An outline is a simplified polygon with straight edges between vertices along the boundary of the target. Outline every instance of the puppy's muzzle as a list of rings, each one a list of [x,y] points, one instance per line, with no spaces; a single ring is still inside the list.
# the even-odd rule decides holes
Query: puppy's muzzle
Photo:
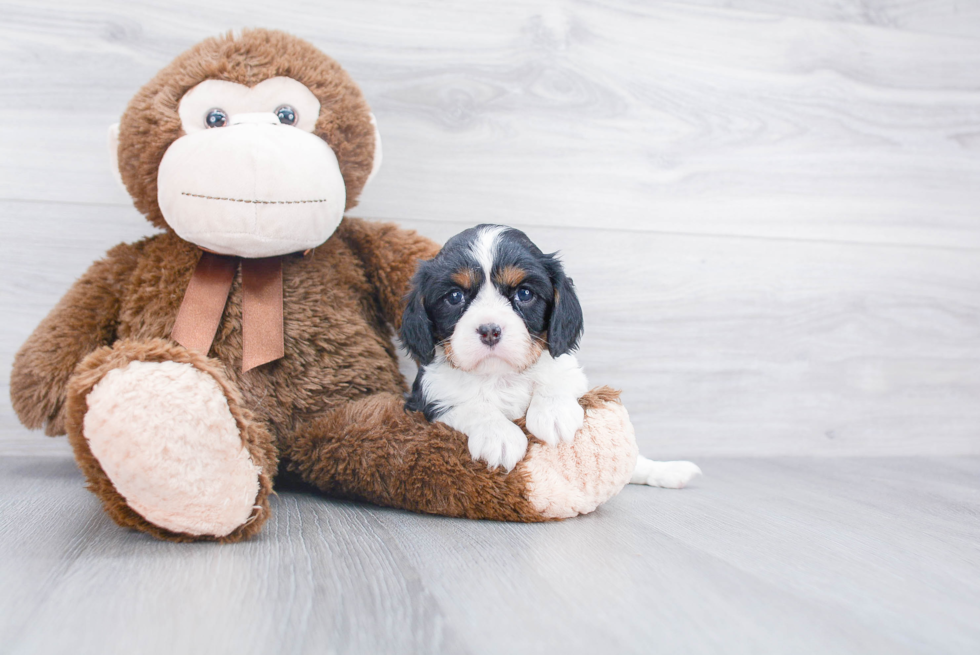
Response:
[[[502,330],[500,326],[496,324],[483,324],[478,327],[477,331],[480,336],[480,340],[485,346],[492,347],[500,341]]]

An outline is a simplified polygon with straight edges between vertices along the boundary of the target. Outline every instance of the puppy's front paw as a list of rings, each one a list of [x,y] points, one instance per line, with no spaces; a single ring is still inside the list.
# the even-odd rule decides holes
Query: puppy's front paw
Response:
[[[467,431],[469,452],[474,459],[486,462],[491,469],[501,465],[507,472],[511,471],[524,456],[528,447],[527,439],[523,431],[513,423],[501,420],[488,423]]]
[[[665,488],[679,489],[683,488],[694,478],[702,474],[700,468],[694,463],[687,461],[680,461],[658,462],[639,456],[633,475],[630,481],[631,484],[642,484]]]
[[[549,445],[556,445],[560,442],[571,443],[574,439],[575,435],[582,427],[584,423],[584,410],[575,398],[570,396],[549,396],[534,394],[526,414],[526,424],[529,432]]]

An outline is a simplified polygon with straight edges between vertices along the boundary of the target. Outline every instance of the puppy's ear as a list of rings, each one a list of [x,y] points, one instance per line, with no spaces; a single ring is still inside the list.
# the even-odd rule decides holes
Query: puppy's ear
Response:
[[[554,358],[575,350],[584,330],[584,318],[579,300],[575,292],[572,280],[565,275],[562,265],[555,254],[547,255],[546,265],[554,290],[553,300],[547,335],[550,353]]]
[[[404,311],[399,335],[402,343],[411,356],[421,365],[431,364],[435,354],[435,344],[432,331],[433,326],[425,307],[422,290],[425,277],[423,266],[421,263],[412,280],[411,290],[406,299],[406,306]]]

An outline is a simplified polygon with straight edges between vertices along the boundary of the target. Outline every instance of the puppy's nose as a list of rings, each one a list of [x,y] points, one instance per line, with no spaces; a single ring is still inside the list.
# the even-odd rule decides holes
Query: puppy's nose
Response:
[[[480,336],[481,343],[493,347],[500,339],[502,330],[500,326],[495,324],[483,324],[478,327],[477,331]]]

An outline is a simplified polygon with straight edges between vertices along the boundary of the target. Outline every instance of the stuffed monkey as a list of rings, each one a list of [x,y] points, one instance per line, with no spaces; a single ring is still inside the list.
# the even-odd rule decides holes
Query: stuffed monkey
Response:
[[[615,392],[599,388],[583,397],[587,421],[573,443],[554,448],[533,442],[524,460],[509,474],[470,459],[465,436],[403,408],[404,383],[391,340],[417,260],[434,257],[437,244],[393,225],[344,218],[380,161],[380,140],[363,94],[338,64],[308,43],[278,31],[250,30],[204,41],[178,57],[134,96],[113,134],[118,171],[137,208],[161,233],[135,243],[115,246],[76,282],[17,353],[11,380],[12,404],[24,425],[67,436],[89,485],[116,523],[174,541],[209,539],[231,543],[256,533],[269,516],[269,496],[276,471],[328,495],[446,516],[531,522],[568,517],[593,510],[629,482],[637,457],[631,424]]]

